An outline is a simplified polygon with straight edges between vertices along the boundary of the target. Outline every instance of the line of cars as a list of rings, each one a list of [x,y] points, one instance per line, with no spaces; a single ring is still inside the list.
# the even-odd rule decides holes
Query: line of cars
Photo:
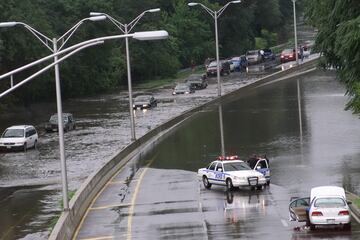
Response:
[[[186,78],[183,82],[177,84],[174,88],[172,92],[172,95],[185,94],[190,94],[195,92],[195,90],[199,90],[207,88],[208,84],[207,77],[205,74],[191,74],[190,76]]]
[[[26,150],[32,148],[36,149],[39,137],[38,133],[34,126],[30,125],[13,125],[15,126],[8,127],[2,134],[0,138],[0,151],[12,151],[17,150],[28,151]],[[63,126],[65,132],[76,128],[76,123],[71,113],[63,113]],[[54,132],[58,131],[58,119],[57,114],[53,114],[45,125],[44,127],[46,132]]]

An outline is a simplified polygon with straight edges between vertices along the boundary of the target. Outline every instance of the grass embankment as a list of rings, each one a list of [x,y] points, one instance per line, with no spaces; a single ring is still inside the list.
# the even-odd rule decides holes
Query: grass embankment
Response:
[[[355,199],[353,200],[353,204],[359,209],[360,209],[360,198]]]
[[[136,84],[135,83],[134,88],[139,89],[153,89],[161,87],[172,86],[173,86],[178,82],[183,80],[187,77],[192,74],[197,74],[204,73],[204,71],[205,71],[203,67],[198,67],[193,73],[191,69],[189,69],[183,70],[178,72],[175,77],[171,78],[160,79],[156,79],[141,83]]]

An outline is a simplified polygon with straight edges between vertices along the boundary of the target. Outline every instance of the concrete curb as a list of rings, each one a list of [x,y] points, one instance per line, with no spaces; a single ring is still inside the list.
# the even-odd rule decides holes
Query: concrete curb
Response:
[[[137,158],[151,149],[176,128],[177,126],[191,117],[196,113],[204,110],[223,101],[227,102],[232,100],[240,93],[246,93],[249,88],[256,87],[266,83],[269,83],[278,79],[289,79],[285,76],[292,75],[288,78],[295,78],[294,73],[305,72],[317,66],[318,58],[314,58],[298,66],[274,73],[259,79],[252,83],[224,95],[216,98],[204,104],[188,110],[146,133],[146,134],[123,149],[115,153],[105,165],[88,177],[75,194],[69,204],[69,210],[62,213],[49,238],[52,240],[64,240],[71,239],[86,211],[97,194],[109,180],[116,173],[128,162],[132,159]]]

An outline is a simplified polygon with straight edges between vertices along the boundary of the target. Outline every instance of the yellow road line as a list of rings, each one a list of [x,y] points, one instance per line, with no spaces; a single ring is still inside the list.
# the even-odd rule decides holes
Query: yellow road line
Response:
[[[114,237],[112,236],[101,236],[103,237],[88,238],[80,239],[83,240],[103,240],[114,239]]]
[[[93,207],[89,209],[91,210],[100,210],[116,207],[126,207],[131,205],[128,203],[125,204],[118,204],[108,205],[97,207]]]
[[[111,178],[98,193],[95,197],[90,204],[89,209],[88,207],[78,226],[72,239],[74,240],[76,239],[83,224],[90,210],[90,209],[94,204],[98,198],[107,187],[108,186],[110,182],[112,182],[115,177],[124,169],[122,168],[120,168]]]
[[[135,204],[138,192],[139,192],[140,186],[140,185],[145,174],[149,167],[155,159],[155,155],[145,167],[143,171],[140,176],[136,186],[135,189],[131,203],[131,205],[128,213],[127,236],[127,240],[131,240],[132,238],[132,219],[134,212]]]
[[[75,240],[76,240],[80,230],[92,207],[99,197],[103,192],[110,184],[110,182],[114,182],[114,178],[118,176],[118,174],[124,169],[120,168],[111,178],[98,193],[95,197],[91,202],[80,222],[76,230],[72,239]],[[149,167],[154,160],[155,159],[155,155],[146,166],[147,167]],[[137,189],[138,187],[138,186],[141,181],[139,181],[137,185]],[[128,224],[129,226],[129,222],[128,220]],[[112,238],[114,237],[112,236],[111,236]],[[96,239],[95,237],[94,239]],[[134,180],[135,182],[135,179]],[[132,210],[133,212],[133,209]]]

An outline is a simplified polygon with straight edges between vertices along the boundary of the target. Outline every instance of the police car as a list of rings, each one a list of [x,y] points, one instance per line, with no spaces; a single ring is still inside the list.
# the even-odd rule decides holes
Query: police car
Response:
[[[248,164],[238,158],[238,156],[220,156],[217,160],[210,163],[208,167],[199,169],[198,172],[198,177],[203,181],[204,187],[208,189],[211,188],[212,184],[217,185],[221,185],[226,186],[226,190],[230,190],[236,187],[250,187],[253,191],[255,188],[259,190],[265,186],[267,182],[265,176],[261,173],[257,171],[250,168]]]

